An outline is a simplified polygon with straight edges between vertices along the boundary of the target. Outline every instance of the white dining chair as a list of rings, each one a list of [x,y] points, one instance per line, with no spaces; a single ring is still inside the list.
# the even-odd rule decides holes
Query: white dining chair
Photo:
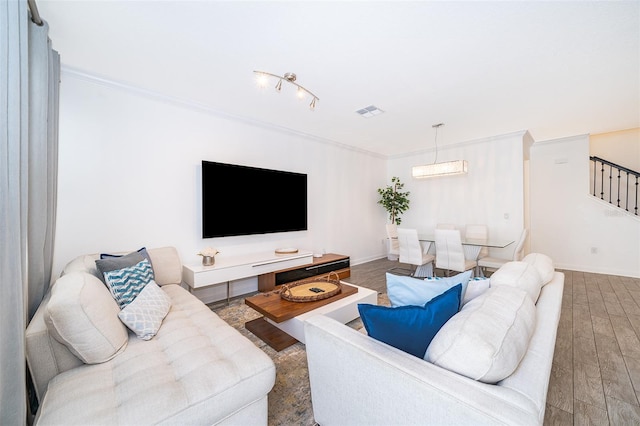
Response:
[[[476,260],[467,260],[465,257],[459,230],[441,229],[435,229],[436,260],[436,268],[445,270],[448,277],[451,271],[462,272],[475,269],[477,265]]]
[[[458,229],[456,225],[451,223],[437,223],[435,229],[448,229],[453,230]],[[436,249],[435,244],[430,243],[430,247],[429,248],[428,253],[435,255],[436,253]]]
[[[400,252],[397,228],[397,224],[387,224],[386,227],[387,237],[389,241],[388,246],[388,259],[394,261],[399,261]],[[411,269],[403,268],[399,266],[395,266],[388,269],[387,272],[394,273],[399,273],[403,275],[412,274],[413,270]]]
[[[514,250],[512,258],[510,259],[491,257],[488,256],[478,260],[478,265],[481,273],[484,277],[484,272],[488,269],[496,270],[505,264],[510,261],[517,261],[521,260],[524,256],[524,247],[526,239],[529,231],[525,228],[522,232],[519,240]]]
[[[465,232],[465,238],[475,239],[482,240],[487,240],[488,236],[488,227],[483,224],[472,224],[466,225]],[[476,260],[489,256],[489,251],[488,247],[482,247],[480,250]]]
[[[417,266],[411,275],[415,277],[429,277],[433,276],[433,262],[435,258],[434,256],[423,252],[423,249],[418,238],[417,229],[397,228],[399,247],[399,262]]]
[[[388,254],[391,257],[399,257],[399,245],[397,233],[397,224],[386,224],[386,229],[387,237],[389,241],[388,250]]]

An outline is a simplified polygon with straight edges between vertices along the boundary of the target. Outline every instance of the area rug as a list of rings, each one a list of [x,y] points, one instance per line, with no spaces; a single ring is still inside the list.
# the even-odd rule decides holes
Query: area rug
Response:
[[[224,320],[253,342],[259,348],[265,352],[273,360],[276,367],[276,382],[268,397],[269,410],[268,419],[268,426],[291,425],[315,425],[312,407],[305,346],[301,343],[297,343],[279,352],[273,349],[252,333],[245,329],[244,324],[248,321],[261,317],[261,315],[246,305],[243,299],[235,299],[228,305],[210,305],[211,309]],[[378,305],[390,306],[386,294],[378,294]],[[362,326],[362,323],[359,318],[346,325],[359,330]]]

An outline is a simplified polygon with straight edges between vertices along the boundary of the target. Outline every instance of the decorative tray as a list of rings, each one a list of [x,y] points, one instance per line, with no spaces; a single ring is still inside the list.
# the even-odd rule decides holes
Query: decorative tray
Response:
[[[339,277],[335,272],[331,272],[327,277],[310,279],[283,285],[280,291],[280,297],[288,301],[299,302],[308,302],[320,300],[328,298],[340,293],[341,287]]]
[[[295,248],[279,248],[275,250],[276,255],[277,254],[288,254],[297,253],[299,249]]]

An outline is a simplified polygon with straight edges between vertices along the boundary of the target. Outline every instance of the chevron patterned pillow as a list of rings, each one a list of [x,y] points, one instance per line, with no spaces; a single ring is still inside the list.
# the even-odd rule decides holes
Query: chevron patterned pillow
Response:
[[[143,259],[134,265],[116,270],[104,272],[105,281],[112,295],[121,309],[131,303],[147,284],[154,279],[153,270],[150,263],[147,259]]]
[[[152,280],[145,286],[137,297],[120,311],[118,315],[121,321],[139,337],[144,340],[149,340],[154,337],[160,328],[163,320],[170,310],[171,304],[171,298]]]

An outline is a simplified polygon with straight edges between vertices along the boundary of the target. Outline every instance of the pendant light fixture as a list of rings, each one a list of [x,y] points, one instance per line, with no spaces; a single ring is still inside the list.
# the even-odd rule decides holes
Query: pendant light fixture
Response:
[[[266,87],[267,83],[270,78],[276,78],[277,82],[275,88],[277,92],[281,92],[283,81],[292,84],[297,88],[296,93],[297,97],[301,99],[308,95],[311,96],[311,101],[309,105],[310,109],[314,110],[317,102],[320,99],[310,91],[296,82],[297,77],[295,73],[289,72],[281,76],[267,72],[261,71],[253,71],[256,75],[259,88],[260,87]]]
[[[435,156],[433,164],[412,167],[412,176],[417,179],[424,178],[455,175],[467,173],[467,160],[459,160],[437,163],[438,150],[437,139],[438,133],[438,129],[445,124],[443,123],[439,123],[431,126],[436,129],[435,131]]]

